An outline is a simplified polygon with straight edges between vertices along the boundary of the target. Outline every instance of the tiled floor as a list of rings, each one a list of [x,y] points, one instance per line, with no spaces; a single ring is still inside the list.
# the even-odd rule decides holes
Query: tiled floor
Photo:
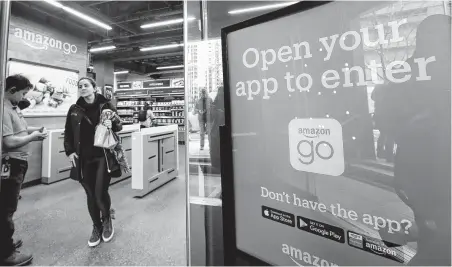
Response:
[[[85,201],[86,197],[79,184],[71,180],[67,180],[50,185],[40,185],[24,189],[21,194],[22,199],[15,217],[16,227],[16,236],[24,241],[23,252],[33,252],[34,258],[33,265],[69,265],[73,266],[90,265],[145,265],[149,266],[164,265],[186,265],[186,219],[185,214],[186,202],[184,169],[182,165],[179,177],[145,197],[141,199],[134,198],[130,188],[130,178],[109,187],[113,205],[116,211],[116,218],[113,222],[115,227],[115,238],[109,243],[101,243],[97,248],[89,248],[86,243],[92,228]],[[184,150],[180,148],[181,160],[181,166],[184,162]]]

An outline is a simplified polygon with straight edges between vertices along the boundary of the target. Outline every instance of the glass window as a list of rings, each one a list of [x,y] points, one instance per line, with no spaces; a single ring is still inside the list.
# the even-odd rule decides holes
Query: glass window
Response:
[[[187,91],[187,102],[189,109],[188,119],[190,128],[188,142],[189,170],[190,222],[192,256],[191,260],[192,264],[208,265],[210,264],[223,265],[222,250],[221,197],[221,166],[219,129],[224,123],[222,49],[220,36],[222,28],[268,12],[269,11],[257,11],[236,15],[230,14],[229,11],[266,5],[270,2],[262,1],[187,1],[187,14],[198,18],[197,23],[189,24],[189,38],[186,51]],[[206,219],[201,221],[197,220],[200,216]]]

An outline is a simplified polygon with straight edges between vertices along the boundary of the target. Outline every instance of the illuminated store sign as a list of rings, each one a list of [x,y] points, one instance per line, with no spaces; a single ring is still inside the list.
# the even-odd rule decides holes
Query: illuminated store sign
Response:
[[[132,84],[131,82],[127,82],[125,83],[119,83],[118,82],[117,87],[120,91],[120,89],[132,89]]]
[[[155,80],[151,81],[147,81],[143,82],[143,87],[146,88],[150,88],[165,87],[169,87],[170,85],[170,80]]]
[[[66,55],[78,53],[77,52],[78,49],[76,45],[56,39],[55,38],[38,33],[28,30],[23,29],[18,27],[13,28],[14,36],[22,40],[24,44],[34,49],[43,50],[48,50],[49,47],[60,50]]]

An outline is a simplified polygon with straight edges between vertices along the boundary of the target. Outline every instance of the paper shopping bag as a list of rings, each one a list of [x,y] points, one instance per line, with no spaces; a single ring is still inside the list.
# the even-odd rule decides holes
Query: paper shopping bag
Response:
[[[110,149],[114,148],[117,144],[118,142],[114,135],[114,134],[111,129],[109,129],[105,126],[101,124],[96,127],[94,142],[94,146],[99,147]]]

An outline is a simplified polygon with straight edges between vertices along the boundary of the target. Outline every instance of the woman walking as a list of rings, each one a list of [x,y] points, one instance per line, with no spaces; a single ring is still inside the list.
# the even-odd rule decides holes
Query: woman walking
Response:
[[[80,182],[86,192],[88,209],[91,218],[94,226],[88,245],[93,248],[100,243],[102,238],[104,242],[108,242],[113,238],[114,232],[110,211],[111,205],[111,200],[108,191],[111,179],[111,177],[119,177],[121,174],[121,168],[114,154],[111,150],[94,146],[94,139],[96,126],[100,123],[102,110],[109,110],[116,112],[115,108],[110,101],[100,94],[96,93],[96,84],[93,79],[85,77],[79,80],[78,85],[80,97],[76,103],[69,110],[66,119],[64,141],[65,151],[74,167],[76,179]],[[117,119],[107,120],[103,121],[103,125],[111,129],[115,132],[122,130],[121,120]]]
[[[145,104],[144,109],[140,111],[138,117],[140,124],[140,129],[147,128],[151,127],[155,125],[155,119],[156,119],[149,104]]]

